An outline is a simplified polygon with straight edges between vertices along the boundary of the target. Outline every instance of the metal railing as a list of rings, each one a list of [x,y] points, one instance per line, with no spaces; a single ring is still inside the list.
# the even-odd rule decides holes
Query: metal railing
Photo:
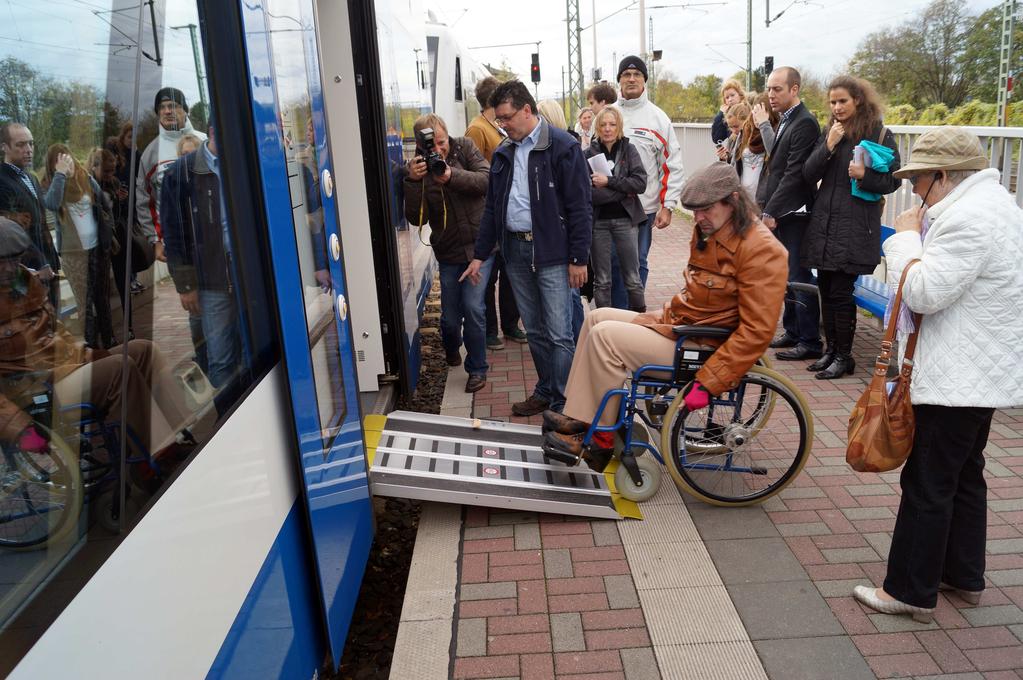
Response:
[[[965,129],[979,135],[992,166],[1000,170],[1002,184],[1014,197],[1017,204],[1023,208],[1023,194],[1020,184],[1023,173],[1023,127],[978,127],[965,127]],[[674,123],[674,128],[682,150],[684,167],[688,174],[717,160],[714,145],[710,137],[710,123]],[[896,215],[916,203],[909,181],[905,181],[895,193],[888,196],[882,222],[891,225]],[[907,162],[912,144],[919,135],[936,128],[932,126],[892,125],[888,128],[895,134],[898,150],[903,163]]]

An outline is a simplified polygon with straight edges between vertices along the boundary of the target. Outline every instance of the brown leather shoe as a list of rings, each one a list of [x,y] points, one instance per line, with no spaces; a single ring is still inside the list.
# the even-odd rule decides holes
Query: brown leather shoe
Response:
[[[471,374],[468,379],[465,388],[465,392],[469,393],[473,393],[483,388],[486,384],[486,375],[482,374]]]
[[[549,431],[544,435],[542,447],[545,453],[548,453],[560,458],[568,455],[575,456],[577,460],[582,454],[582,435],[572,435],[564,434],[554,431]]]
[[[590,424],[585,422],[574,419],[552,410],[545,410],[543,413],[543,423],[542,428],[544,433],[552,431],[568,435],[574,435],[584,433],[588,430]]]
[[[549,407],[549,402],[535,395],[532,395],[524,401],[513,403],[512,408],[513,415],[523,417],[536,415],[541,413]]]

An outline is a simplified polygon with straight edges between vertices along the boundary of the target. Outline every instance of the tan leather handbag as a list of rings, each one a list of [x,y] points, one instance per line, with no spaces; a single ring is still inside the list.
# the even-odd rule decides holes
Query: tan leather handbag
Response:
[[[892,383],[887,380],[904,284],[910,267],[920,260],[913,260],[904,269],[893,304],[893,310],[881,346],[881,352],[876,360],[870,384],[853,408],[849,418],[846,460],[853,469],[860,472],[883,472],[896,469],[906,461],[912,449],[915,423],[910,396],[910,386],[915,348],[922,319],[920,314],[913,315],[915,329],[908,339],[900,372]]]

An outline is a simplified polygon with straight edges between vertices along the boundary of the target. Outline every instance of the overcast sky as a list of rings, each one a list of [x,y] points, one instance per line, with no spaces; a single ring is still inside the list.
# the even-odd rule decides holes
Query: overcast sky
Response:
[[[841,72],[862,37],[884,26],[901,24],[917,15],[930,0],[816,0],[810,1],[770,0],[772,17],[785,9],[785,13],[765,29],[765,0],[753,0],[753,65],[763,64],[764,55],[774,55],[775,65],[797,65],[825,77]],[[745,66],[747,0],[646,0],[648,21],[653,18],[653,49],[661,49],[664,57],[658,66],[685,82],[697,75],[712,73],[726,78]],[[558,96],[562,89],[561,72],[567,61],[567,42],[563,0],[515,0],[511,2],[493,3],[476,0],[423,0],[426,8],[432,8],[440,21],[452,26],[461,43],[468,47],[540,40],[541,72],[540,96]],[[597,24],[597,60],[606,79],[614,80],[617,64],[614,60],[639,51],[639,4]],[[602,19],[629,5],[631,0],[580,0],[583,68],[586,80],[594,64],[592,24],[595,6],[597,19]],[[523,79],[528,78],[531,45],[517,47],[471,50],[477,61],[499,65],[503,57]],[[997,0],[967,0],[968,7],[975,14],[1000,4]],[[693,6],[658,9],[654,6],[679,5],[687,2]]]

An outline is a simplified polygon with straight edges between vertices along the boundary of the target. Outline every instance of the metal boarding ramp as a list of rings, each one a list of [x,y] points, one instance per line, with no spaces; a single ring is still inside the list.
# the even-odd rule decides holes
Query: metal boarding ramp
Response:
[[[541,427],[493,421],[400,411],[385,415],[368,415],[364,420],[371,488],[373,495],[607,519],[641,518],[637,504],[623,498],[614,490],[613,477],[616,461],[602,474],[582,465],[573,467],[547,462],[541,452]]]

